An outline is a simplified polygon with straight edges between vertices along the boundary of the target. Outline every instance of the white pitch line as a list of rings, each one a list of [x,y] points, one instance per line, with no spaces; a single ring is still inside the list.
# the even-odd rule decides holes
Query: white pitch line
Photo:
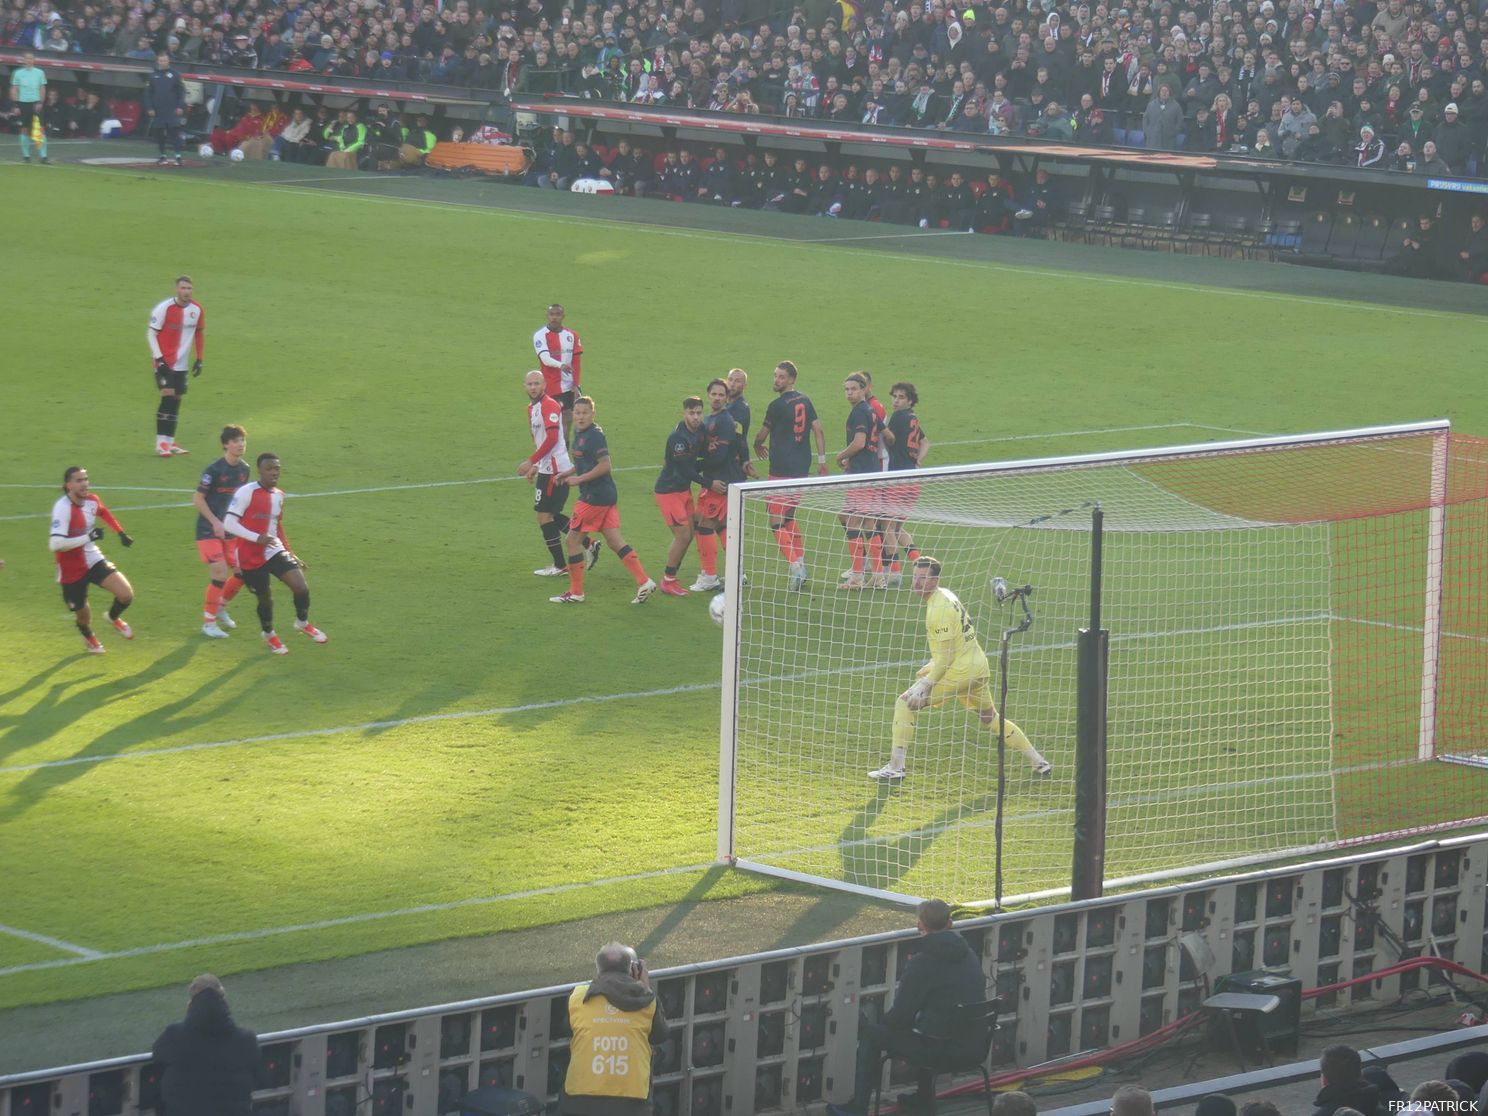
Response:
[[[409,916],[491,905],[536,897],[569,893],[594,887],[636,882],[704,871],[715,866],[711,862],[628,874],[599,880],[547,886],[508,893],[425,904],[400,909],[369,912],[310,922],[207,936],[199,938],[105,952],[89,951],[89,955],[23,964],[0,968],[0,977],[27,972],[47,970],[82,964],[173,952],[194,948],[225,945],[253,941],[300,932],[315,932],[338,927]]]
[[[289,731],[244,738],[200,742],[126,752],[81,756],[0,767],[0,775],[102,763],[117,760],[146,758],[209,750],[399,728],[408,725],[514,715],[529,712],[714,691],[721,689],[721,681],[709,681],[648,690],[580,696],[526,704],[469,711],[453,711],[351,725]],[[1334,618],[1320,613],[1197,628],[1174,629],[1160,632],[1116,634],[1111,638],[1115,644],[1149,639],[1221,634],[1295,624],[1317,623]],[[747,687],[901,669],[918,664],[918,659],[746,678],[740,685]],[[1074,640],[1042,644],[1026,644],[1012,650],[1014,656],[1075,649]]]
[[[1167,423],[1040,434],[1010,435],[990,438],[944,441],[935,443],[944,446],[982,445],[1034,440],[1081,437],[1113,433],[1126,433],[1173,429],[1190,429],[1245,434],[1250,432],[1192,423]],[[290,499],[302,499],[369,494],[510,482],[531,483],[526,479],[511,474],[497,477],[485,477],[298,493],[285,493]],[[193,506],[189,501],[164,504],[113,506],[112,511],[123,512],[179,509]],[[185,495],[192,490],[119,485],[104,486],[105,490],[124,491],[175,492]],[[0,515],[0,522],[47,519],[50,512]],[[56,484],[4,484],[0,488],[57,490]],[[614,467],[613,472],[626,472],[658,469],[655,464]]]
[[[995,263],[985,260],[961,260],[932,257],[911,257],[913,261],[941,267],[1001,272],[1074,282],[1171,290],[1175,288],[1237,298],[1286,303],[1290,305],[1319,305],[1373,315],[1384,314],[1447,320],[1479,317],[1474,311],[1436,311],[1354,300],[1342,296],[1287,294],[1212,284],[1123,277],[1049,266],[1027,266]],[[794,246],[807,251],[831,251],[835,241],[804,242],[787,234],[699,231],[656,222],[634,221],[604,215],[545,213],[474,202],[444,201],[409,198],[386,198],[353,191],[333,191],[302,186],[272,186],[267,189],[302,192],[319,197],[336,196],[371,204],[384,204],[449,212],[467,210],[493,214],[509,220],[640,229],[656,235],[734,244],[749,242]],[[60,164],[58,170],[138,178],[139,173],[78,164]],[[254,182],[192,177],[178,182],[238,189],[255,187]],[[904,260],[903,254],[882,252],[896,260]]]
[[[59,939],[38,933],[0,924],[0,933],[27,940],[76,955],[72,960],[93,960],[104,956],[100,952]]]

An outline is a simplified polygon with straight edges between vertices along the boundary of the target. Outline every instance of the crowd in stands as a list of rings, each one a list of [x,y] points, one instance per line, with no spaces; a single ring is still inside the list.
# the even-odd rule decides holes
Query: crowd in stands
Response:
[[[565,6],[554,0],[456,0],[441,7],[325,0],[155,0],[136,6],[113,0],[87,4],[3,0],[0,41],[44,51],[80,51],[146,58],[163,49],[179,60],[337,76],[419,80],[503,93],[552,93],[724,111],[1154,148],[1237,153],[1430,173],[1477,174],[1488,138],[1487,33],[1474,0],[958,0],[806,0],[785,8],[776,0],[592,0]]]

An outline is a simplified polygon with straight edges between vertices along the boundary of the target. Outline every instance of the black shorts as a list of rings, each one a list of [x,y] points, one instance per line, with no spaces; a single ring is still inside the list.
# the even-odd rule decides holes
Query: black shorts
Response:
[[[118,571],[112,563],[105,559],[92,564],[84,576],[73,582],[61,584],[62,596],[69,610],[75,612],[86,606],[88,589],[92,585],[98,585]]]
[[[534,492],[534,511],[538,513],[557,514],[561,513],[566,505],[570,487],[557,482],[554,474],[536,473],[535,477]]]
[[[575,400],[578,393],[574,390],[571,390],[558,393],[555,397],[564,412],[572,412]]]
[[[171,370],[162,372],[157,369],[154,374],[158,389],[164,390],[168,389],[173,390],[176,396],[184,396],[187,392],[187,384],[188,374],[184,371],[175,371]]]
[[[239,570],[239,575],[249,590],[255,594],[261,594],[270,587],[270,577],[281,577],[288,572],[299,567],[286,551],[278,551],[265,564],[256,568]]]

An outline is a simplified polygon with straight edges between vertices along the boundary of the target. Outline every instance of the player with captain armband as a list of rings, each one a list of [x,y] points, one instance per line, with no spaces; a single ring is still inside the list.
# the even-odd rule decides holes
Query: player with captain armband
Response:
[[[995,735],[1005,726],[1007,743],[1023,753],[1035,775],[1048,776],[1053,766],[1037,751],[1022,730],[1011,721],[1003,722],[992,697],[990,665],[965,607],[954,593],[940,585],[941,565],[937,559],[923,555],[913,562],[911,589],[926,601],[926,627],[931,659],[917,673],[917,680],[897,698],[893,717],[890,762],[868,774],[878,781],[898,781],[904,779],[907,752],[914,740],[916,716],[926,708],[936,708],[953,699],[977,714],[983,730]]]

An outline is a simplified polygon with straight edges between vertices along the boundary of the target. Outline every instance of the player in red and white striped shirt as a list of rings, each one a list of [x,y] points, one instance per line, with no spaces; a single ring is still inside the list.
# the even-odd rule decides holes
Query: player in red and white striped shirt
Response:
[[[55,557],[64,602],[75,617],[75,622],[89,653],[102,655],[106,650],[91,630],[91,610],[86,600],[89,585],[97,585],[111,593],[115,599],[108,612],[110,621],[124,639],[133,639],[132,628],[120,617],[133,601],[133,590],[125,575],[106,559],[96,544],[103,536],[103,528],[95,525],[99,518],[115,531],[126,548],[133,545],[133,540],[99,498],[91,493],[86,469],[73,465],[64,471],[63,496],[56,502],[52,511],[49,546]]]
[[[309,622],[310,593],[303,571],[308,567],[294,555],[284,534],[282,521],[284,494],[277,486],[281,471],[281,460],[273,453],[261,453],[256,460],[259,480],[244,485],[236,490],[223,521],[225,530],[238,538],[237,561],[242,580],[257,598],[257,611],[264,637],[271,651],[277,655],[287,654],[287,649],[273,628],[273,609],[270,575],[279,578],[292,592],[297,618],[294,627],[317,643],[327,643],[328,636]]]
[[[155,377],[160,398],[156,416],[155,454],[163,458],[190,452],[176,444],[175,438],[181,402],[187,391],[187,369],[194,377],[200,375],[203,367],[204,321],[202,307],[192,298],[193,286],[191,278],[183,275],[177,278],[175,295],[157,305],[151,313],[147,337],[154,365]]]
[[[572,329],[564,328],[565,309],[561,304],[554,303],[547,308],[547,324],[534,333],[534,346],[544,377],[546,394],[556,400],[562,408],[563,431],[566,440],[571,440],[574,402],[580,391],[582,344],[578,336]]]

